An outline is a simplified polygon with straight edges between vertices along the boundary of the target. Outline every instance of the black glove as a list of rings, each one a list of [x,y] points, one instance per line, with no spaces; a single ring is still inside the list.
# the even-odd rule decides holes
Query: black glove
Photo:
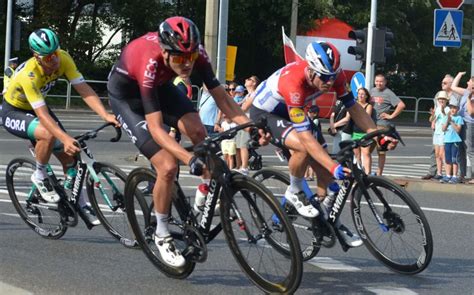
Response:
[[[201,176],[203,173],[204,167],[205,165],[203,161],[198,157],[197,156],[193,156],[189,163],[190,170],[189,173],[196,176]]]
[[[378,137],[377,141],[378,141],[379,148],[377,149],[380,151],[386,151],[388,150],[388,146],[393,142],[398,142],[398,139],[401,137],[397,134],[399,133],[395,131],[395,132],[389,134],[383,135]]]

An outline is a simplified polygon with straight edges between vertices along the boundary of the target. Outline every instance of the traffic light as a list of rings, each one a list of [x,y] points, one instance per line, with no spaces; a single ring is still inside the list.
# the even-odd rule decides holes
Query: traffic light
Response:
[[[386,29],[385,36],[385,43],[384,54],[385,58],[390,58],[394,56],[395,54],[395,50],[392,46],[392,44],[394,37],[394,33],[390,31],[392,30]]]
[[[386,58],[391,58],[394,54],[394,50],[392,46],[392,40],[394,39],[394,35],[389,29],[385,28],[375,28],[374,33],[373,52],[372,54],[374,63],[382,64],[386,64]]]
[[[353,30],[349,32],[348,37],[352,39],[356,40],[356,46],[349,46],[347,52],[352,55],[355,55],[356,59],[357,60],[364,61],[366,60],[367,44],[367,28],[366,28],[362,30]]]

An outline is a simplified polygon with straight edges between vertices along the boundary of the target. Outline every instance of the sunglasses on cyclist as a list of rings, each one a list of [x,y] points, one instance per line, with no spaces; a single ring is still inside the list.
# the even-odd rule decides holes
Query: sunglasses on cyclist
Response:
[[[338,73],[333,74],[329,75],[322,74],[316,73],[316,74],[320,80],[324,82],[325,83],[329,82],[330,80],[334,81],[336,78]]]
[[[182,64],[188,62],[188,61],[192,62],[196,60],[198,58],[199,54],[198,52],[193,52],[195,53],[183,54],[178,54],[180,55],[174,54],[170,54],[170,60],[174,63],[178,64]]]
[[[52,61],[54,57],[55,58],[58,57],[58,52],[56,51],[52,53],[47,55],[36,55],[37,57],[41,59],[41,61],[48,63]]]

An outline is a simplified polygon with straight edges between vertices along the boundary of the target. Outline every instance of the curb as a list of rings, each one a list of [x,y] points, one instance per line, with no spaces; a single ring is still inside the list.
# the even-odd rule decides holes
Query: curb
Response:
[[[466,184],[444,184],[429,180],[421,180],[401,178],[388,177],[404,188],[409,192],[416,191],[432,192],[451,194],[460,194],[468,196],[474,197],[474,185]]]
[[[451,194],[453,193],[458,194],[474,197],[474,185],[464,184],[444,184],[433,181],[428,180],[428,181],[411,178],[407,178],[391,177],[386,177],[392,180],[405,189],[410,193],[416,191],[431,192]],[[145,167],[149,167],[149,161],[144,157],[140,157],[136,161],[134,156],[130,156],[126,160],[133,163],[138,166]],[[188,169],[183,169],[180,171],[185,171]]]

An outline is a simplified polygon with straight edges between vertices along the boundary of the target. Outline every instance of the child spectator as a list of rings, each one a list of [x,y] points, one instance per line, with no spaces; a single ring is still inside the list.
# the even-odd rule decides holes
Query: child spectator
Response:
[[[234,138],[230,139],[222,140],[221,144],[221,148],[224,158],[230,170],[234,168],[234,157],[236,154],[236,143]],[[237,124],[231,121],[232,120],[223,114],[224,119],[219,128],[219,132],[223,132],[228,130],[237,126]]]
[[[320,122],[319,121],[319,114],[320,108],[316,105],[312,105],[308,110],[308,116],[310,119],[312,130],[314,136],[322,146],[324,148],[328,147],[322,135],[322,131]],[[311,181],[315,179],[315,173],[309,164],[308,166],[305,173],[305,179],[309,181]]]
[[[459,147],[462,142],[460,135],[461,128],[464,123],[463,119],[457,114],[458,110],[458,105],[450,104],[450,110],[448,114],[446,123],[442,126],[445,132],[444,136],[445,152],[445,159],[446,163],[445,166],[446,176],[441,179],[440,182],[445,183],[447,182],[457,184],[455,183],[460,183],[460,179],[457,177],[458,167],[458,161]]]
[[[444,141],[444,135],[443,126],[447,121],[449,109],[447,106],[448,96],[446,91],[439,91],[437,94],[438,105],[434,111],[431,115],[429,120],[432,124],[432,128],[434,131],[433,139],[433,143],[435,151],[435,155],[437,166],[437,175],[432,178],[436,180],[440,180],[443,178],[442,173],[442,165],[445,158]]]

